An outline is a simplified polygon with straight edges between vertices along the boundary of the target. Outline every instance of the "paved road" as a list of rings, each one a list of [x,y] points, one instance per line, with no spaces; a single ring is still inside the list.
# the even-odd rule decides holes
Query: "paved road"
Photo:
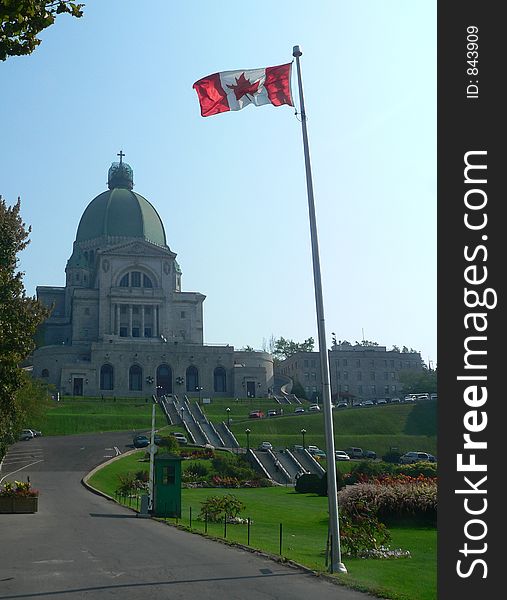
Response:
[[[6,479],[30,479],[33,486],[40,490],[39,512],[31,515],[0,515],[0,600],[50,598],[65,600],[116,598],[124,600],[150,599],[215,600],[261,600],[274,599],[365,600],[371,596],[352,591],[245,551],[229,547],[148,519],[137,519],[132,512],[90,492],[82,486],[81,479],[85,473],[119,451],[124,452],[132,438],[132,433],[106,433],[90,435],[40,438],[15,444],[7,456],[0,473],[0,479],[10,472],[30,464]]]

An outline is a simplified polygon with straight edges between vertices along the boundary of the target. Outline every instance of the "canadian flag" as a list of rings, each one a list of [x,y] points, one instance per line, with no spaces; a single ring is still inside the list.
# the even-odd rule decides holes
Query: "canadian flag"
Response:
[[[282,65],[257,69],[228,71],[213,74],[203,78],[194,83],[193,87],[197,92],[203,118],[224,112],[240,110],[249,104],[259,106],[270,104],[277,106],[286,105],[293,106],[291,91],[291,71],[292,63]]]

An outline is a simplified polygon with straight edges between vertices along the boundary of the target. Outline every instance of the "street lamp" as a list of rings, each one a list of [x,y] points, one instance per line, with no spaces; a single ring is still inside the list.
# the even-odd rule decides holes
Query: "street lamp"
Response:
[[[203,387],[201,386],[197,386],[196,388],[196,392],[197,390],[199,394],[199,404],[201,404],[201,393],[203,389]]]
[[[302,439],[303,449],[305,449],[305,439],[306,429],[301,429]]]
[[[227,425],[229,429],[230,427],[230,410],[232,410],[228,407],[226,408],[227,416]]]
[[[249,451],[250,447],[249,440],[250,430],[248,427],[245,431],[247,438],[247,452]]]

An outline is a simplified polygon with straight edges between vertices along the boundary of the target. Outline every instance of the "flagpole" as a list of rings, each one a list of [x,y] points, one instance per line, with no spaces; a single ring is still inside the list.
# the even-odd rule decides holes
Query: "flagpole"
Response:
[[[323,299],[316,219],[308,139],[301,73],[300,60],[302,53],[299,46],[293,46],[293,55],[296,59],[304,152],[306,174],[313,266],[319,350],[322,384],[327,460],[327,479],[328,493],[329,527],[331,534],[331,551],[330,572],[336,572],[347,573],[347,569],[341,561],[341,554],[338,509],[336,468],[329,371],[325,326]]]

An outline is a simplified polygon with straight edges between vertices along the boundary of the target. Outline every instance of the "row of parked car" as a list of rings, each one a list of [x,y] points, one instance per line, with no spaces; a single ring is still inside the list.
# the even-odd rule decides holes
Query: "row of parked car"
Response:
[[[150,436],[145,434],[137,434],[133,439],[133,446],[136,448],[142,448],[150,446]],[[185,435],[179,432],[172,432],[171,435],[176,438],[179,443],[183,445],[189,443]],[[162,440],[161,436],[156,433],[154,435],[154,441],[155,445],[161,445]]]
[[[35,430],[31,429],[23,429],[20,434],[19,439],[21,441],[27,441],[33,439],[33,438],[42,436],[42,432],[40,431]]]

